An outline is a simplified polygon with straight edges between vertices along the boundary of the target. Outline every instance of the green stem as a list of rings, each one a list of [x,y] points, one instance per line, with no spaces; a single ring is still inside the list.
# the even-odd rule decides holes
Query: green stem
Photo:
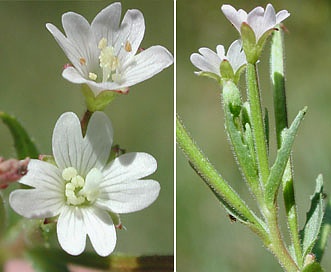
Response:
[[[83,136],[85,136],[87,128],[89,121],[92,116],[93,112],[92,112],[87,109],[84,114],[81,120],[81,127]]]
[[[264,213],[266,217],[267,224],[269,228],[269,238],[271,242],[269,245],[266,245],[269,249],[275,256],[278,260],[282,267],[288,272],[296,272],[300,270],[291,256],[283,241],[283,238],[280,231],[278,223],[278,218],[277,207],[273,207],[273,208]]]
[[[250,105],[250,116],[252,124],[252,129],[253,137],[255,145],[256,156],[259,172],[260,177],[260,181],[264,186],[266,184],[269,174],[269,166],[267,148],[266,140],[264,131],[264,124],[262,114],[260,94],[259,89],[257,75],[257,69],[255,64],[248,63],[246,68],[247,72],[247,77],[248,97]]]
[[[270,61],[271,65],[271,77],[273,85],[273,94],[275,119],[277,142],[278,150],[281,145],[281,133],[283,129],[288,127],[287,107],[286,100],[284,65],[284,49],[283,32],[279,26],[279,31],[275,31],[273,34],[271,52],[271,57]],[[292,159],[291,157],[287,164],[282,183],[283,191],[283,195],[290,234],[294,249],[295,254],[299,267],[303,267],[302,251],[298,228],[298,218],[294,192],[293,177],[293,168]]]
[[[258,234],[266,244],[269,240],[266,231],[260,219],[249,209],[247,205],[234,190],[222,177],[204,155],[189,135],[177,115],[176,126],[177,143],[184,153],[195,170],[211,189],[221,202],[225,205],[226,209],[239,217],[243,223],[246,223],[254,232]]]

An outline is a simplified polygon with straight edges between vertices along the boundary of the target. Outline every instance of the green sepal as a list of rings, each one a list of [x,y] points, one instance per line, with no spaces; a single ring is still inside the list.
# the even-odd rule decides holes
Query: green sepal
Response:
[[[241,31],[240,29],[243,45],[243,49],[245,53],[247,62],[253,64],[254,64],[258,61],[260,54],[258,46],[257,46],[255,34],[251,27],[248,24],[244,22],[241,26]]]
[[[289,129],[284,129],[282,135],[282,145],[278,150],[276,159],[274,164],[272,167],[266,184],[265,195],[266,204],[270,206],[274,205],[280,184],[281,184],[283,175],[288,161],[291,153],[291,151],[298,128],[301,122],[302,121],[307,110],[307,106],[304,109],[300,111],[291,125]]]
[[[302,272],[324,272],[324,270],[319,263],[315,262],[314,262],[310,264],[309,264],[303,268]]]
[[[57,166],[57,165],[53,156],[51,155],[43,155],[39,156],[39,159],[42,161],[47,162],[56,166]]]
[[[246,68],[246,64],[244,65],[243,65],[235,72],[234,79],[233,81],[237,84],[238,84],[240,77],[242,73],[245,69]]]
[[[221,61],[220,67],[220,71],[221,77],[222,79],[227,81],[230,80],[234,81],[235,75],[233,69],[229,61],[225,59]]]
[[[125,154],[126,152],[126,150],[122,148],[121,148],[119,144],[114,144],[116,145],[113,145],[111,149],[109,159],[108,157],[108,162],[110,162],[121,155]]]
[[[243,49],[246,55],[247,62],[253,64],[255,64],[258,60],[262,52],[265,43],[270,34],[276,29],[274,28],[273,28],[267,31],[260,37],[258,41],[256,41],[256,37],[254,31],[247,23],[243,22],[240,29],[243,45]]]
[[[4,112],[0,112],[0,117],[5,124],[6,124],[9,129],[14,140],[14,144],[18,160],[19,159],[23,159],[27,157],[34,158],[38,158],[39,153],[34,143],[26,131],[16,118]]]
[[[303,259],[309,253],[310,253],[314,246],[319,236],[324,215],[323,198],[324,200],[323,185],[323,179],[322,175],[319,175],[316,180],[316,185],[314,194],[310,197],[311,205],[309,210],[306,215],[306,222],[304,228],[300,232],[302,242],[303,252]]]
[[[199,76],[202,76],[210,78],[216,80],[220,85],[221,83],[221,77],[218,75],[210,72],[206,72],[203,71],[195,73]]]
[[[82,92],[85,98],[86,105],[88,110],[91,112],[99,111],[103,111],[108,104],[109,104],[117,97],[118,93],[114,91],[103,91],[99,94],[96,97],[89,87],[85,84],[83,85],[82,86]]]

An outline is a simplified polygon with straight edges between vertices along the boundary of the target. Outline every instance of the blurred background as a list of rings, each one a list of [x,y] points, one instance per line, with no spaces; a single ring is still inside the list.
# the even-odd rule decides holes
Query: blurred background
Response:
[[[100,10],[109,5],[111,1],[0,1],[0,8],[0,110],[15,115],[26,128],[43,154],[51,154],[51,137],[53,128],[57,119],[63,112],[72,111],[81,116],[85,112],[84,101],[79,86],[68,82],[61,76],[63,64],[69,63],[66,57],[44,25],[49,21],[62,30],[61,17],[64,12],[74,11],[83,15],[90,22]],[[143,151],[151,154],[158,160],[158,171],[150,177],[160,182],[161,186],[160,196],[154,204],[143,211],[122,216],[122,221],[127,230],[118,231],[118,241],[115,252],[132,255],[155,254],[173,254],[173,202],[173,186],[174,182],[173,165],[173,111],[173,68],[171,67],[151,79],[130,88],[130,94],[118,97],[105,111],[111,120],[114,128],[114,143],[118,144],[128,152]],[[158,44],[163,45],[173,52],[173,2],[169,0],[123,0],[122,5],[122,18],[127,9],[140,9],[144,14],[146,26],[145,35],[141,47],[146,48]],[[0,155],[7,158],[15,156],[12,139],[6,126],[0,122]]]
[[[293,152],[295,172],[295,187],[299,211],[300,226],[303,226],[309,206],[309,196],[314,192],[316,176],[323,172],[325,191],[331,195],[331,120],[331,84],[330,80],[331,68],[331,2],[327,0],[296,0],[292,1],[278,0],[273,2],[276,12],[286,8],[292,15],[284,23],[290,32],[285,35],[287,83],[287,93],[289,118],[291,122],[298,111],[307,105],[308,112],[296,138]],[[218,44],[222,44],[227,48],[239,35],[235,28],[230,24],[220,10],[221,4],[231,4],[237,9],[241,8],[248,11],[259,5],[265,7],[268,1],[247,1],[241,0],[224,2],[217,0],[202,1],[180,0],[177,5],[177,111],[182,118],[186,126],[206,155],[224,177],[251,206],[256,209],[247,189],[236,166],[224,129],[223,111],[220,103],[219,88],[216,82],[208,78],[194,76],[193,72],[197,70],[190,62],[189,57],[201,47],[208,47],[214,50]],[[282,271],[273,256],[263,248],[262,244],[256,235],[239,223],[231,223],[226,213],[209,189],[190,167],[179,149],[177,151],[177,271],[199,272],[203,271],[242,272]],[[259,67],[263,103],[269,110],[272,125],[274,121],[273,116],[271,85],[269,78],[269,60],[270,44],[266,44]],[[329,248],[322,262],[326,271],[331,271],[331,252]],[[271,146],[275,145],[275,132],[273,124],[270,131],[272,139]],[[245,84],[243,79],[240,84],[245,98]],[[271,152],[272,162],[275,157],[275,148]]]

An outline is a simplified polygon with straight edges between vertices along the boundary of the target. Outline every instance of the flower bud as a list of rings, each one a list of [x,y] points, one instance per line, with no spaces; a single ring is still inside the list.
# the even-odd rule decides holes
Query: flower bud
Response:
[[[9,184],[9,183],[17,181],[27,173],[27,169],[30,159],[28,158],[21,160],[12,159],[4,160],[4,159],[0,157],[0,189],[5,189]]]
[[[228,106],[231,112],[234,116],[235,117],[239,116],[240,112],[241,112],[242,104],[241,96],[239,90],[235,84],[231,81],[227,81],[223,81],[223,97],[225,106]]]

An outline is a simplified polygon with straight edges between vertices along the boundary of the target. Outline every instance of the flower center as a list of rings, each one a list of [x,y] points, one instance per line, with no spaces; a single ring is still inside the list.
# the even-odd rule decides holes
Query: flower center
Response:
[[[119,71],[119,60],[115,53],[114,47],[112,46],[107,46],[107,40],[106,38],[102,38],[99,42],[98,47],[100,50],[99,61],[99,65],[102,70],[102,82],[112,81],[113,82],[118,82],[118,84],[121,80],[121,75]],[[90,72],[89,74],[89,78],[95,81],[97,80],[98,76],[97,74]]]
[[[67,204],[75,206],[83,205],[87,205],[93,203],[99,195],[98,185],[102,178],[102,174],[99,170],[95,168],[91,169],[89,173],[87,174],[86,179],[79,175],[76,169],[72,167],[68,167],[63,170],[62,175],[63,179],[67,182],[65,186],[65,195]]]

